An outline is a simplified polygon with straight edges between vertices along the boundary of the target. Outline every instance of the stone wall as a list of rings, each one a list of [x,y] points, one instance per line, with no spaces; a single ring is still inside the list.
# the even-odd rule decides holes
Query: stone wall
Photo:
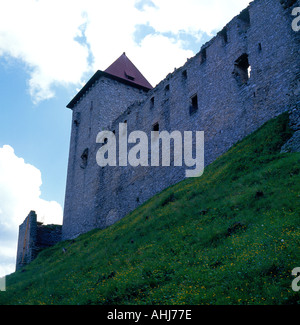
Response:
[[[36,243],[36,224],[37,218],[35,212],[31,211],[24,221],[19,227],[19,231],[18,244],[17,252],[16,271],[22,267],[32,261],[36,256],[35,241]]]
[[[19,227],[19,232],[17,253],[16,270],[18,270],[29,263],[36,258],[39,252],[43,249],[54,245],[61,240],[62,236],[62,226],[58,225],[44,225],[37,221],[37,216],[35,212],[31,211],[24,221]]]
[[[225,152],[235,143],[262,125],[266,121],[291,108],[299,109],[299,95],[300,57],[299,52],[300,34],[293,31],[291,27],[292,18],[291,13],[296,2],[273,0],[256,0],[230,22],[192,58],[188,60],[184,66],[171,73],[148,93],[104,76],[100,77],[92,89],[83,96],[73,109],[73,118],[63,228],[63,239],[71,238],[94,228],[104,228],[112,224],[163,189],[184,179],[186,166],[178,167],[130,167],[99,167],[96,162],[96,153],[101,145],[96,143],[96,134],[105,129],[113,131],[118,139],[118,123],[127,123],[128,131],[143,130],[150,136],[153,126],[158,123],[160,131],[205,131],[205,165],[209,164]]]
[[[281,149],[281,153],[300,152],[300,104],[299,106],[293,109],[289,112],[290,120],[289,126],[294,132],[293,136],[283,145]]]
[[[99,185],[99,181],[102,171],[96,164],[96,137],[99,131],[104,130],[106,126],[128,107],[132,103],[138,100],[143,100],[146,96],[146,92],[142,90],[119,82],[113,79],[104,77],[100,77],[89,91],[73,109],[72,127],[70,145],[66,192],[64,209],[63,234],[63,238],[72,238],[81,233],[95,228],[97,225],[97,216],[99,212],[95,202],[97,197],[101,191]]]

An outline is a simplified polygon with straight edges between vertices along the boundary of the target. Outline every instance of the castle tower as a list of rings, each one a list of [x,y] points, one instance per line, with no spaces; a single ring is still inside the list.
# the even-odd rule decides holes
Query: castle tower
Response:
[[[110,66],[104,71],[98,71],[67,106],[73,110],[73,115],[64,214],[63,239],[71,238],[95,228],[104,228],[114,223],[162,190],[184,179],[186,166],[175,166],[170,160],[170,166],[133,166],[99,167],[96,162],[96,153],[100,146],[96,141],[97,134],[104,129],[114,131],[118,139],[119,123],[127,123],[128,134],[138,129],[149,135],[153,131],[179,131],[182,135],[186,131],[204,131],[205,166],[209,165],[237,142],[255,130],[268,120],[289,109],[299,109],[300,97],[300,64],[299,52],[300,32],[292,29],[293,12],[298,2],[285,0],[255,0],[238,15],[231,20],[215,37],[201,47],[200,51],[183,66],[170,73],[150,92],[151,86],[124,53]]]
[[[97,200],[101,191],[101,169],[96,162],[96,137],[99,131],[110,129],[111,123],[133,103],[144,99],[147,93],[152,87],[142,74],[128,58],[124,52],[117,60],[104,71],[98,70],[94,75],[66,107],[73,110],[69,156],[63,226],[63,239],[75,238],[78,234],[100,227],[105,227],[105,222],[101,222],[101,206]]]

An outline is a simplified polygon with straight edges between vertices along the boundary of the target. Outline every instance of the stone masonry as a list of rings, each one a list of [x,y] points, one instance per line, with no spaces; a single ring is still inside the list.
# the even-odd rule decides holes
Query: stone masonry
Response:
[[[96,154],[101,145],[96,143],[96,135],[103,130],[113,130],[118,140],[119,123],[127,123],[129,133],[135,130],[141,130],[149,134],[156,127],[161,131],[205,131],[205,165],[209,164],[225,152],[234,144],[259,127],[268,120],[291,108],[299,109],[299,94],[300,58],[299,54],[300,34],[292,30],[292,9],[297,5],[297,1],[267,0],[256,0],[231,21],[192,58],[187,60],[185,65],[171,73],[153,89],[142,89],[99,71],[95,75],[68,106],[73,109],[73,114],[63,226],[63,239],[73,238],[92,229],[108,227],[163,189],[184,179],[186,166],[178,167],[165,167],[99,167],[96,162]]]
[[[106,228],[122,218],[141,204],[162,190],[184,179],[186,166],[174,167],[171,147],[171,167],[150,167],[143,166],[111,167],[98,167],[96,160],[96,154],[102,144],[96,142],[97,135],[100,131],[107,130],[113,131],[118,141],[119,131],[119,123],[127,123],[128,133],[137,130],[145,131],[150,139],[151,130],[164,131],[205,131],[205,166],[209,164],[225,152],[234,144],[255,130],[268,120],[288,110],[291,112],[291,127],[296,131],[293,139],[282,148],[283,152],[299,150],[300,72],[300,32],[292,30],[292,10],[300,4],[298,0],[254,0],[249,6],[233,19],[193,57],[187,60],[185,65],[171,73],[154,88],[150,88],[145,80],[139,84],[134,81],[134,68],[128,66],[125,70],[125,79],[114,73],[118,68],[118,64],[111,66],[108,71],[97,71],[82,89],[67,106],[73,111],[63,223],[62,229],[53,225],[45,226],[37,222],[35,212],[31,212],[20,227],[17,257],[17,269],[33,260],[41,249],[54,244],[61,239],[70,239],[95,228]],[[126,63],[125,52],[121,60]],[[138,70],[138,78],[143,78]],[[151,152],[149,143],[149,158]],[[128,150],[134,145],[128,145]]]
[[[62,226],[58,225],[44,225],[37,221],[37,216],[35,212],[31,211],[24,221],[19,227],[19,234],[17,252],[16,270],[18,270],[35,259],[39,252],[43,249],[54,245],[61,240],[62,232]]]

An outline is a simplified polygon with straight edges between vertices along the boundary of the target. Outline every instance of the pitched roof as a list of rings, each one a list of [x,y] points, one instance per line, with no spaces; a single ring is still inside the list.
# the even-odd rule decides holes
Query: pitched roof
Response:
[[[148,91],[153,88],[149,82],[145,78],[128,58],[124,52],[117,60],[104,71],[98,70],[92,77],[85,85],[70,102],[66,107],[73,109],[76,104],[89,90],[95,83],[99,78],[103,76],[132,86],[145,91]]]
[[[141,73],[129,59],[124,52],[121,56],[106,69],[105,72],[118,77],[127,81],[129,81],[134,84],[139,85],[146,88],[150,89],[154,88],[151,85]]]

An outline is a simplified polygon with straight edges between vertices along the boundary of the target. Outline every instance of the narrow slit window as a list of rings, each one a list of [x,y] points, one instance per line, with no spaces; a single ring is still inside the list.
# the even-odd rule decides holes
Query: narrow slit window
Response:
[[[258,43],[258,49],[260,53],[262,50],[262,44],[260,43]]]
[[[81,162],[80,166],[83,170],[84,169],[87,167],[88,159],[88,155],[89,151],[87,147],[83,152],[81,156]]]
[[[165,95],[167,95],[168,94],[170,89],[170,85],[168,85],[170,84],[166,85],[164,91],[165,89]]]
[[[159,131],[159,124],[157,121],[152,127],[152,131]]]
[[[191,115],[197,112],[198,110],[198,98],[196,94],[192,96],[190,100],[190,107],[189,111],[190,115]]]
[[[150,100],[150,109],[154,108],[154,98],[153,96]]]

